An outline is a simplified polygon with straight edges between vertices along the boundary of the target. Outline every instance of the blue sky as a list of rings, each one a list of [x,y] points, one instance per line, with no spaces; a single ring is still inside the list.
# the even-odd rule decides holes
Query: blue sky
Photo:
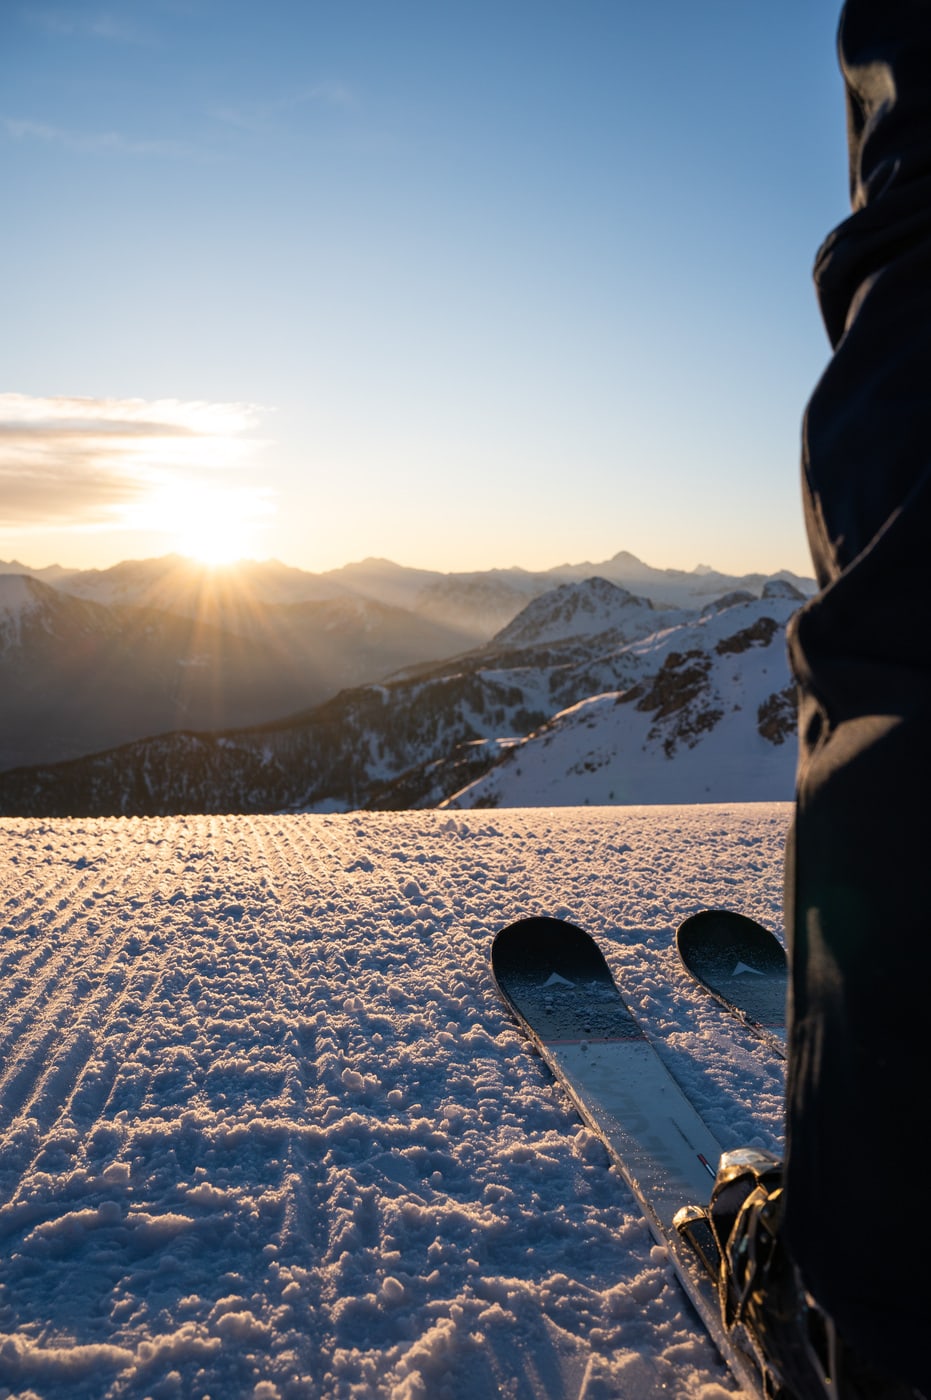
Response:
[[[797,490],[801,409],[828,356],[809,276],[817,244],[847,212],[842,93],[833,51],[838,6],[825,0],[669,0],[264,0],[164,0],[7,4],[0,10],[0,177],[7,197],[0,237],[0,558],[88,567],[179,549],[207,555],[242,552],[318,571],[370,554],[441,570],[596,561],[625,548],[657,566],[809,571]]]

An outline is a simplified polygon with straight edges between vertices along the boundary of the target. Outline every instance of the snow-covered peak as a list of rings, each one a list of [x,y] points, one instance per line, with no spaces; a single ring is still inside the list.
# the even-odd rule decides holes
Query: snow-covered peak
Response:
[[[795,698],[785,652],[785,627],[796,603],[788,596],[742,602],[668,626],[584,665],[568,677],[589,694],[570,704],[514,746],[490,770],[442,804],[451,807],[546,806],[789,799],[792,791],[795,755],[790,739],[795,727]]]
[[[24,617],[40,608],[42,586],[25,574],[0,574],[0,653],[19,641]]]
[[[649,631],[654,629],[658,620],[650,602],[600,577],[593,577],[578,583],[566,583],[531,601],[494,639],[494,645],[523,646],[550,643],[581,636],[592,636],[622,628],[629,629],[633,614],[649,621]]]
[[[787,579],[783,578],[774,578],[767,581],[763,588],[762,595],[763,599],[789,599],[800,604],[806,600],[806,595]]]
[[[25,608],[30,610],[40,605],[37,596],[40,587],[26,574],[5,573],[0,575],[0,612],[10,615],[19,615]]]

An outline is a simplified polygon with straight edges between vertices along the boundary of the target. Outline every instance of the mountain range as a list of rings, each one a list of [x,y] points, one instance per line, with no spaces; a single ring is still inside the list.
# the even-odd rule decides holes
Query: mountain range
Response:
[[[702,567],[693,572],[654,569],[623,551],[601,565],[566,565],[535,574],[517,568],[454,574],[406,568],[385,560],[369,559],[316,575],[275,562],[244,562],[230,569],[210,569],[178,556],[122,563],[105,570],[69,571],[58,566],[32,571],[17,561],[0,564],[0,769],[58,762],[167,732],[219,730],[278,719],[334,698],[341,690],[378,681],[418,662],[434,662],[486,643],[529,604],[565,583],[596,574],[630,591],[639,579],[658,602],[688,609],[734,587],[758,593],[766,580],[758,574],[735,579]],[[778,576],[805,590],[810,584],[784,573]]]
[[[87,636],[107,637],[108,617],[140,639],[150,668],[135,672],[136,691],[174,702],[176,715],[235,703],[258,708],[300,686],[322,644],[308,641],[311,618],[324,639],[337,610],[349,611],[369,644],[362,660],[381,672],[289,714],[266,710],[267,721],[151,726],[148,736],[64,763],[37,763],[0,774],[0,813],[60,815],[377,808],[762,799],[788,797],[792,788],[794,707],[784,652],[784,624],[814,585],[791,577],[733,579],[703,568],[691,574],[654,570],[623,553],[608,564],[647,576],[658,596],[650,598],[572,565],[537,576],[518,570],[438,576],[371,559],[327,575],[306,575],[279,566],[255,566],[252,576],[198,583],[180,561],[148,561],[94,574],[57,576],[52,587],[34,578],[0,578],[0,674],[19,663],[23,686],[59,598],[84,630],[69,654],[75,676],[82,656],[102,657],[121,676],[127,663],[115,640],[91,653]],[[55,693],[54,668],[47,656],[33,695]],[[496,615],[505,622],[479,645],[462,646]],[[86,715],[107,686],[77,694]],[[202,642],[196,666],[190,660],[194,635]],[[56,635],[60,647],[69,626],[59,618]],[[4,608],[4,591],[20,590]]]
[[[73,595],[107,605],[139,605],[202,618],[216,625],[235,625],[236,619],[256,605],[324,601],[348,597],[365,598],[439,621],[465,632],[473,644],[487,641],[534,598],[564,583],[600,577],[663,606],[698,607],[734,589],[760,594],[766,581],[783,578],[804,593],[813,591],[813,581],[784,570],[771,574],[729,575],[703,564],[690,571],[653,568],[625,550],[604,561],[557,565],[543,571],[528,571],[516,566],[482,571],[446,573],[403,566],[382,558],[368,558],[322,573],[307,572],[275,561],[243,561],[227,569],[212,569],[176,555],[141,561],[126,561],[104,570],[69,570],[56,565],[33,571],[18,561],[0,562],[0,573],[27,574]]]
[[[76,594],[27,575],[0,574],[0,768],[67,759],[149,735],[180,729],[218,729],[282,716],[415,661],[447,655],[468,645],[472,637],[458,628],[350,593],[322,601],[266,602],[238,589],[204,596],[200,608],[195,595],[173,606],[155,591],[140,591],[134,603],[93,601],[93,588]]]

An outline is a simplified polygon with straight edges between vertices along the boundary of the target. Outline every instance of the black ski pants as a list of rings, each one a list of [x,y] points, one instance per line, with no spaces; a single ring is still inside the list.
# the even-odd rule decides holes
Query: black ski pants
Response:
[[[800,693],[798,804],[786,865],[787,925],[791,960],[790,1027],[787,1093],[786,1224],[788,1242],[809,1289],[853,1348],[931,1396],[931,1210],[927,1188],[931,1086],[931,672],[931,0],[848,0],[841,19],[839,53],[847,90],[852,215],[831,234],[818,254],[814,278],[834,354],[808,405],[803,430],[803,485],[806,521],[819,590],[790,627],[790,656]]]

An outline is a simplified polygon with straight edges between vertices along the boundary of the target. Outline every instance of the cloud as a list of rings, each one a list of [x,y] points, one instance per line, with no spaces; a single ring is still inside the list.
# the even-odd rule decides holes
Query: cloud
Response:
[[[358,106],[358,100],[354,91],[342,82],[332,80],[317,83],[295,95],[295,103],[311,102],[325,106],[343,109],[351,109]]]
[[[255,135],[273,134],[288,124],[296,113],[307,106],[339,111],[350,111],[358,106],[357,96],[349,87],[339,81],[323,81],[271,98],[216,105],[211,109],[213,117],[226,126]]]
[[[103,10],[83,12],[65,11],[58,8],[30,8],[25,11],[25,18],[51,36],[60,37],[88,37],[109,42],[136,44],[151,42],[139,28],[126,22],[124,17],[118,18],[111,13]]]
[[[85,155],[107,155],[213,161],[223,153],[213,149],[208,137],[203,142],[130,136],[119,130],[82,130],[32,118],[7,114],[0,118],[0,129],[11,141],[39,144]],[[306,108],[345,113],[358,107],[356,95],[349,87],[339,81],[322,81],[268,98],[213,104],[208,113],[222,130],[259,137],[276,136],[294,124]]]
[[[177,481],[218,479],[240,467],[262,442],[244,436],[257,426],[265,410],[251,404],[196,401],[35,397],[7,392],[0,395],[0,526],[33,527],[116,528],[145,508],[145,502]]]
[[[8,117],[3,119],[3,127],[9,137],[17,141],[32,140],[82,153],[108,153],[137,156],[200,157],[205,153],[193,143],[154,139],[134,139],[116,131],[84,132],[26,119]]]

